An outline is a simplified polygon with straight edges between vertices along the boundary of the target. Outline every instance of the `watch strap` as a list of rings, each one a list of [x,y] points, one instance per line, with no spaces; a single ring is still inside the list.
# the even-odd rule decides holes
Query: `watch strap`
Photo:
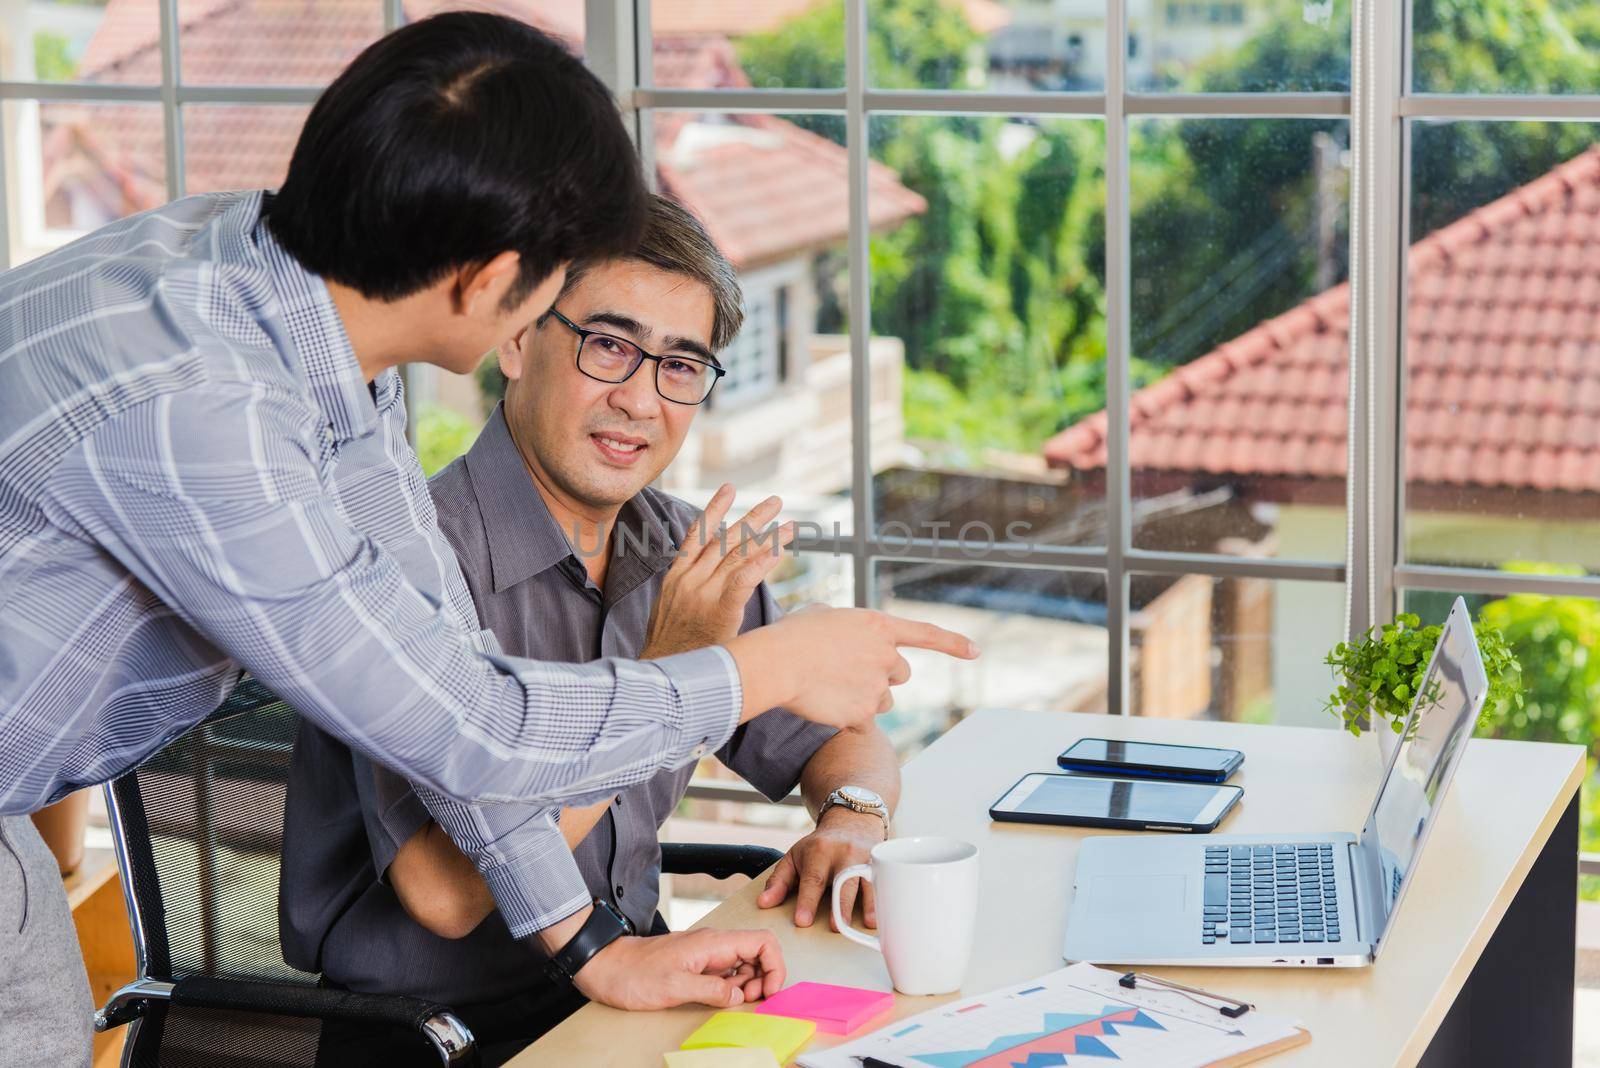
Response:
[[[819,821],[832,807],[839,806],[860,813],[878,815],[883,822],[886,832],[889,824],[889,814],[885,805],[881,804],[874,806],[863,805],[853,801],[839,790],[833,790],[820,807],[817,816]]]
[[[549,963],[555,979],[568,982],[601,950],[630,931],[630,924],[608,901],[596,898],[593,912],[576,934],[558,951],[552,955]]]

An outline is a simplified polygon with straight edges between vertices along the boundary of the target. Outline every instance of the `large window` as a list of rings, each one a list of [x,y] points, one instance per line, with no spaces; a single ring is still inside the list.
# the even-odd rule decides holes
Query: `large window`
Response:
[[[686,131],[721,113],[724,127],[688,142],[732,156],[762,134],[774,145],[796,139],[844,161],[849,226],[834,238],[784,168],[747,167],[744,192],[766,197],[767,214],[815,283],[816,334],[837,338],[850,363],[850,457],[830,453],[838,427],[784,422],[787,446],[831,468],[847,523],[808,544],[850,560],[857,601],[965,623],[989,636],[989,656],[1006,663],[1013,646],[1038,660],[1031,691],[1011,693],[992,681],[923,688],[901,713],[926,724],[899,737],[911,749],[978,702],[1333,726],[1320,701],[1328,679],[1319,659],[1343,629],[1351,496],[1366,487],[1347,477],[1351,402],[1351,23],[1348,3],[1045,5],[964,0],[828,0],[730,10],[707,0],[652,0],[635,28],[636,118],[666,192],[679,196]],[[812,403],[801,380],[780,401],[797,411]],[[761,492],[786,490],[783,472],[755,473]],[[717,413],[728,424],[742,398],[732,389]],[[741,425],[752,443],[780,416]]]
[[[652,0],[646,3],[497,0],[495,6],[562,36],[615,85],[656,186],[695,210],[742,274],[749,317],[726,360],[733,369],[666,482],[696,503],[726,479],[756,497],[781,492],[802,525],[803,554],[783,575],[785,596],[871,604],[966,626],[991,646],[984,667],[955,670],[906,694],[894,734],[908,754],[978,703],[1329,726],[1323,653],[1336,638],[1411,606],[1438,617],[1453,592],[1517,631],[1532,663],[1600,664],[1592,607],[1600,593],[1600,19],[1584,0],[1109,2],[1005,0]],[[278,182],[306,107],[347,60],[388,28],[450,6],[435,0],[319,0],[309,7],[252,0],[0,0],[0,89],[0,265],[19,263],[107,221],[189,192]],[[440,463],[469,443],[485,403],[472,384],[424,374],[412,384],[424,454]],[[1579,672],[1543,687],[1537,717],[1490,724],[1493,734],[1595,741],[1593,681]],[[1015,689],[1001,669],[1024,656],[1035,674]]]
[[[801,126],[848,155],[851,201],[846,240],[813,251],[816,277],[831,282],[852,365],[849,523],[837,545],[853,566],[857,602],[965,624],[989,639],[991,656],[1033,654],[1030,692],[942,674],[900,711],[927,724],[898,737],[913,748],[976,701],[1330,727],[1328,647],[1407,606],[1441,617],[1455,591],[1508,628],[1534,671],[1575,664],[1541,691],[1538,715],[1494,719],[1486,734],[1598,743],[1587,664],[1600,663],[1600,633],[1587,624],[1600,587],[1600,95],[1600,28],[1590,3],[1545,4],[1270,0],[1242,3],[984,3],[979,0],[838,0],[747,6],[737,19],[709,0],[654,0],[638,7],[634,102],[641,135],[708,109]],[[883,419],[882,354],[897,362],[899,423]],[[684,63],[690,33],[714,43],[715,62]],[[1584,848],[1600,849],[1600,822],[1589,816]]]

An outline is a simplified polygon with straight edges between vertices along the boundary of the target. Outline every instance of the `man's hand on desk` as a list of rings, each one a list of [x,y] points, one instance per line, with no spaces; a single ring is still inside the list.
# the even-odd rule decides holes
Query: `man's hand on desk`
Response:
[[[576,974],[573,981],[578,990],[592,1001],[627,1010],[657,1010],[690,1003],[725,1008],[770,996],[782,988],[786,976],[781,950],[775,937],[767,931],[700,930],[644,937],[624,936],[603,947]],[[535,935],[552,954],[557,951],[581,929],[593,906]]]
[[[786,980],[781,951],[775,937],[767,931],[723,931],[705,929],[645,937],[623,937],[605,948],[577,973],[574,983],[588,999],[626,1010],[656,1010],[684,1004],[700,1004],[725,1009],[776,994]]]
[[[817,911],[827,900],[834,875],[848,866],[868,862],[871,849],[885,840],[885,824],[880,816],[836,806],[828,810],[815,830],[797,842],[775,867],[757,901],[760,908],[775,908],[797,890],[794,922],[797,927],[808,927],[813,923]],[[852,915],[858,893],[861,899],[863,919],[867,927],[876,928],[876,906],[872,883],[853,878],[840,888],[840,913],[848,918]],[[830,915],[829,924],[836,929]]]

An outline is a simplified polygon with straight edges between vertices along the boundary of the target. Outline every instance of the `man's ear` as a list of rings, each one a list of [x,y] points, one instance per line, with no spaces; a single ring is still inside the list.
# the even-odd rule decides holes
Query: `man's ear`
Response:
[[[533,325],[525,327],[514,336],[501,344],[497,349],[499,367],[507,380],[514,381],[521,378],[526,368],[529,357],[528,348]]]
[[[513,251],[503,251],[484,263],[464,266],[458,270],[454,295],[457,313],[476,318],[498,315],[501,309],[503,298],[516,282],[520,268],[520,255]]]

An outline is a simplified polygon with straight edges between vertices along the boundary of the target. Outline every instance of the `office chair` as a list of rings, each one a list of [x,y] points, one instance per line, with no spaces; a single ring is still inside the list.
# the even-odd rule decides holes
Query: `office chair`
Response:
[[[296,713],[258,682],[246,677],[211,715],[139,766],[106,786],[107,805],[135,946],[139,978],[114,994],[94,1018],[97,1032],[131,1022],[122,1068],[313,1068],[323,1020],[341,1020],[405,1032],[424,1056],[430,1048],[441,1064],[456,1068],[478,1062],[471,1032],[444,1006],[415,998],[368,995],[318,987],[319,977],[286,964],[278,938],[278,891],[286,781],[297,723]]]
[[[689,843],[661,843],[662,874],[706,874],[718,879],[728,878],[736,874],[744,875],[753,879],[782,859],[784,854],[777,849],[761,846]]]
[[[451,1068],[477,1064],[473,1035],[448,1007],[420,999],[362,994],[319,987],[319,977],[285,963],[278,937],[278,883],[286,783],[298,718],[294,710],[248,676],[206,720],[106,787],[107,805],[141,977],[115,993],[94,1018],[96,1032],[131,1023],[122,1068],[313,1068],[323,1019],[398,1029]],[[664,843],[662,869],[666,874],[757,875],[781,859],[781,851],[757,846]]]

